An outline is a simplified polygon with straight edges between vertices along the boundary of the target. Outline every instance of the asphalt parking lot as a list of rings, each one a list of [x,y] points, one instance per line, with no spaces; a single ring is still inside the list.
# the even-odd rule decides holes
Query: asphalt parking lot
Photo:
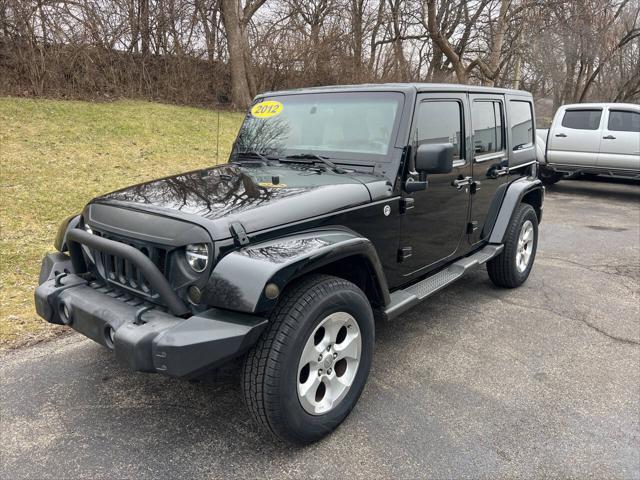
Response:
[[[237,369],[228,368],[214,377],[196,383],[127,371],[103,348],[76,334],[33,347],[0,353],[0,478],[154,478],[201,477],[341,478],[490,478],[505,477],[640,478],[640,184],[564,180],[548,190],[537,260],[529,281],[518,290],[495,289],[482,268],[393,322],[378,324],[374,367],[361,400],[347,421],[330,437],[308,448],[286,448],[261,437],[255,430],[241,400]]]

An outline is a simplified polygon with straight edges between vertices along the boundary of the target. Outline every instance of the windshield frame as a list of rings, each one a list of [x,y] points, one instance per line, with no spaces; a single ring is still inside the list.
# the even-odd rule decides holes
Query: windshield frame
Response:
[[[397,108],[395,117],[389,137],[388,148],[386,154],[363,152],[353,152],[341,150],[334,151],[328,150],[309,149],[305,152],[301,149],[286,149],[281,156],[283,158],[288,155],[303,153],[313,154],[325,157],[338,164],[357,165],[370,165],[380,163],[388,163],[393,161],[397,154],[395,149],[400,148],[397,144],[402,120],[404,116],[407,102],[407,97],[402,90],[378,89],[366,89],[368,90],[320,91],[298,91],[266,93],[255,97],[244,119],[230,153],[230,161],[236,161],[241,154],[238,150],[237,143],[246,121],[252,117],[250,111],[253,106],[258,103],[271,100],[282,101],[290,96],[312,96],[329,95],[362,96],[392,95],[397,96]],[[265,156],[272,158],[274,156],[265,154]]]

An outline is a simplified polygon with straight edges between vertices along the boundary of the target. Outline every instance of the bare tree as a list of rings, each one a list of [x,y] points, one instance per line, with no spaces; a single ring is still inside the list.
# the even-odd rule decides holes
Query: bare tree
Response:
[[[240,0],[220,0],[222,20],[226,34],[232,85],[231,92],[232,105],[237,108],[245,109],[251,102],[252,97],[256,92],[255,80],[253,76],[247,31],[248,24],[253,16],[266,0],[258,0],[248,1],[243,8]]]
[[[552,98],[555,106],[568,102],[599,100],[639,101],[640,94],[640,2],[633,0],[118,0],[0,0],[0,94],[94,98],[137,97],[192,104],[230,103],[236,109],[245,109],[258,91],[317,85],[358,82],[423,81],[473,83],[529,89],[538,97]]]

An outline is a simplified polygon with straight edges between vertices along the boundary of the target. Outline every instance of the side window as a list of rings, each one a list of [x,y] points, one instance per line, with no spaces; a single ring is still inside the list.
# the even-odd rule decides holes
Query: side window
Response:
[[[459,101],[431,100],[421,102],[418,112],[416,123],[416,136],[418,144],[452,143],[454,147],[454,160],[459,160],[464,158],[464,138],[462,110],[462,106]]]
[[[509,113],[510,127],[513,149],[515,151],[531,147],[534,145],[533,132],[533,124],[531,104],[525,101],[509,101]]]
[[[619,110],[609,110],[608,130],[614,131],[631,132],[640,132],[640,113],[636,112]]]
[[[561,125],[566,128],[588,130],[598,130],[602,113],[601,109],[583,109],[579,110],[566,110]]]
[[[474,151],[476,155],[481,155],[498,152],[504,150],[503,119],[502,103],[494,101],[475,101],[473,104],[472,114],[474,142]]]

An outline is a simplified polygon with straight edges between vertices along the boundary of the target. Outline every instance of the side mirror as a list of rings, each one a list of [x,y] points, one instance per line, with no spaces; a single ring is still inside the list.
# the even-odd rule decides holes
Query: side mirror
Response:
[[[438,144],[422,144],[418,146],[416,157],[416,163],[415,167],[418,172],[422,174],[435,174],[450,173],[453,169],[453,159],[454,147],[452,143],[442,143]]]

